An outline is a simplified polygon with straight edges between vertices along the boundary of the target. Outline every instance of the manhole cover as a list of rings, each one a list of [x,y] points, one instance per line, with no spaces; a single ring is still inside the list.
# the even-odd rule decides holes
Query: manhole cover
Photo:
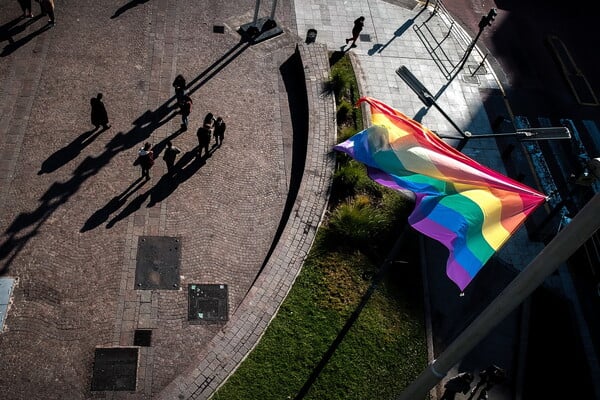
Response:
[[[152,331],[150,330],[135,330],[134,335],[134,346],[140,346],[147,347],[151,346],[151,341]]]
[[[219,322],[228,320],[228,294],[227,285],[219,284],[190,284],[188,287],[188,297],[189,303],[188,316],[188,320],[193,323],[210,322]]]
[[[175,290],[179,289],[179,275],[181,248],[180,238],[170,237],[140,236],[138,243],[135,284],[137,289],[168,289]]]
[[[485,66],[483,65],[475,65],[471,64],[467,66],[469,71],[472,75],[485,75],[487,74],[487,70]]]
[[[463,81],[467,83],[478,85],[479,84],[479,80],[477,76],[465,75],[463,75]]]
[[[95,349],[95,354],[93,372],[91,387],[91,391],[135,391],[136,387],[138,356],[138,348],[131,348],[124,347],[120,348],[99,348]]]

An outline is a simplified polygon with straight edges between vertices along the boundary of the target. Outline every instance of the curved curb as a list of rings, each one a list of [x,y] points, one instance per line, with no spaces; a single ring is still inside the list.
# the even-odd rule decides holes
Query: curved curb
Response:
[[[323,95],[323,83],[329,78],[329,64],[326,46],[314,43],[297,45],[303,66],[308,99],[309,125],[306,163],[300,188],[290,217],[272,255],[250,290],[227,324],[211,341],[198,356],[198,364],[175,379],[156,397],[165,400],[180,399],[208,399],[229,377],[258,343],[292,286],[312,245],[327,206],[335,163],[335,158],[331,150],[335,143],[336,131],[334,96]]]

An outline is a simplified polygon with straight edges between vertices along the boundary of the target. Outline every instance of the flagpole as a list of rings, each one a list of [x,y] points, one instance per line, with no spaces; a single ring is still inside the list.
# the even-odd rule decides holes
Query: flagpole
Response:
[[[451,368],[459,362],[497,325],[522,302],[554,271],[600,228],[600,193],[597,193],[578,213],[566,227],[557,234],[554,238],[536,257],[491,303],[414,381],[398,396],[396,400],[417,400],[424,399],[428,393],[447,373]]]

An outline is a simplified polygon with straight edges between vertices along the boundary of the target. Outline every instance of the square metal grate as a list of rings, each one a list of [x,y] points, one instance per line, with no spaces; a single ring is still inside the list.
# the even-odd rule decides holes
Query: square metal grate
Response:
[[[179,273],[181,254],[181,243],[179,238],[173,237],[141,236],[138,243],[135,284],[136,289],[163,289],[178,290],[180,285],[180,277]]]
[[[151,342],[152,332],[151,330],[135,330],[134,335],[134,346],[138,346],[147,347],[151,346]]]
[[[476,76],[466,75],[462,75],[463,80],[464,82],[476,85],[480,84],[479,83],[479,78],[475,75]]]
[[[120,347],[118,348],[99,348],[95,349],[95,354],[93,372],[91,387],[92,391],[136,391],[138,356],[138,348],[128,347]]]
[[[188,320],[193,323],[212,322],[223,322],[228,320],[228,290],[227,285],[221,284],[190,284],[188,287]]]
[[[486,65],[477,65],[469,64],[468,67],[468,71],[473,75],[485,75],[487,74],[487,70],[485,66]]]
[[[359,35],[360,41],[365,42],[371,42],[371,35],[369,34],[361,34]]]

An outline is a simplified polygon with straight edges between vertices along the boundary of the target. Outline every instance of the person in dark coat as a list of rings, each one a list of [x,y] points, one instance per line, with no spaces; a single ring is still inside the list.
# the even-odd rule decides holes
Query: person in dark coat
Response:
[[[364,16],[360,16],[359,18],[354,21],[354,25],[352,31],[352,37],[346,39],[346,44],[348,44],[351,40],[352,42],[351,47],[356,47],[356,45],[355,44],[364,26],[365,17]]]
[[[166,148],[165,148],[163,156],[163,160],[165,161],[167,168],[167,173],[172,173],[173,171],[175,160],[177,156],[177,154],[181,153],[181,150],[177,147],[173,146],[172,142],[168,141],[166,144]]]
[[[23,17],[26,18],[33,18],[31,2],[31,0],[19,0],[20,5],[23,11]]]
[[[225,129],[226,129],[226,125],[224,121],[220,116],[216,120],[214,128],[214,132],[213,134],[216,142],[215,144],[220,147],[223,142]]]
[[[202,155],[202,149],[206,150],[205,151],[205,156],[208,157],[209,155],[209,147],[211,136],[211,129],[206,125],[204,125],[198,129],[197,134],[199,146],[198,151],[198,156],[201,157]]]
[[[150,143],[146,141],[144,147],[140,148],[138,152],[138,158],[140,167],[141,165],[142,178],[146,177],[146,181],[150,179],[150,170],[154,164],[154,154],[151,148],[152,147]]]
[[[40,2],[41,14],[44,15],[48,15],[49,19],[48,23],[52,25],[56,24],[55,23],[55,11],[54,0],[36,0]]]
[[[178,74],[180,75],[177,75],[172,84],[175,90],[175,95],[178,103],[180,103],[183,99],[184,95],[186,94],[185,91],[186,81],[182,74]]]
[[[184,95],[181,102],[180,103],[180,108],[182,119],[181,129],[184,131],[187,130],[188,124],[188,118],[191,112],[191,109],[193,101],[192,100],[188,95]]]
[[[208,113],[207,113],[204,119],[203,124],[206,127],[210,129],[212,129],[214,126],[215,119],[213,114],[210,112]]]
[[[97,129],[101,124],[105,130],[110,128],[107,112],[103,102],[102,101],[102,97],[103,97],[102,93],[98,93],[95,98],[91,98],[90,102],[91,106],[91,121],[94,126]]]

